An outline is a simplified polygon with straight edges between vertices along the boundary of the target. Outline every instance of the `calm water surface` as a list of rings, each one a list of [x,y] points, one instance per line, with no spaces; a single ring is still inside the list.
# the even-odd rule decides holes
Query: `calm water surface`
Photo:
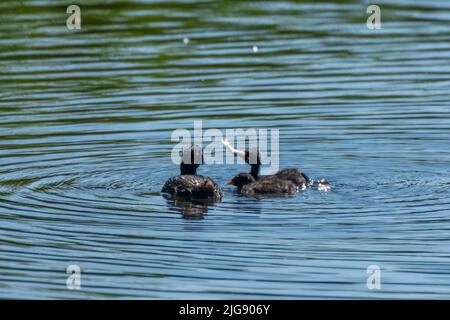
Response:
[[[365,26],[367,1],[306,2],[302,1],[77,1],[82,10],[82,30],[70,31],[65,27],[67,1],[29,1],[0,1],[0,298],[262,298],[450,298],[450,146],[450,3],[446,1],[379,1],[382,11],[382,30],[370,30]],[[192,129],[194,120],[201,120],[206,128],[280,128],[281,167],[298,167],[313,178],[326,177],[334,187],[330,193],[311,189],[291,198],[258,200],[239,197],[228,186],[222,203],[209,207],[202,219],[184,219],[181,208],[158,193],[165,180],[179,171],[170,161],[171,133],[176,128]],[[213,177],[220,185],[246,166],[232,165],[202,165],[200,173]],[[75,264],[82,268],[82,290],[73,291],[66,289],[66,266]],[[376,264],[382,271],[381,290],[368,290],[366,267]]]

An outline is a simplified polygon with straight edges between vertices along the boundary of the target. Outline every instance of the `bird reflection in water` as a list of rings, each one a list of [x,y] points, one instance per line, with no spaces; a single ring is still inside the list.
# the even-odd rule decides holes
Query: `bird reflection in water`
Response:
[[[168,206],[174,208],[176,211],[181,213],[184,219],[201,220],[208,211],[208,206],[218,202],[213,200],[207,199],[186,199],[181,197],[171,196],[165,196],[166,200],[167,200]]]

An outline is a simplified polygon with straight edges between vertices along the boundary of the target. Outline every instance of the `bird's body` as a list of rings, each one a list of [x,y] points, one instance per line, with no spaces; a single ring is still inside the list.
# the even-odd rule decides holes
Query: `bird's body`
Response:
[[[164,185],[161,191],[164,194],[188,200],[203,200],[201,199],[218,201],[223,197],[223,193],[219,186],[210,178],[199,175],[197,175],[197,170],[201,163],[203,163],[203,151],[200,147],[193,145],[183,151],[183,158],[180,164],[180,175],[170,178]]]
[[[279,179],[262,179],[264,180],[254,182],[246,185],[241,188],[239,192],[244,195],[253,196],[264,195],[268,196],[283,195],[293,195],[298,192],[298,188],[295,184],[290,181],[283,180]]]
[[[239,173],[239,174],[228,182],[228,183],[236,186],[239,193],[246,196],[267,196],[288,195],[292,195],[298,192],[298,188],[292,181],[279,179],[275,176],[267,176],[263,177],[259,180],[255,180],[251,174],[247,173]]]
[[[219,186],[210,178],[199,175],[181,175],[170,178],[165,184],[160,192],[168,194],[175,196],[180,197],[187,199],[219,199],[223,197],[223,193]]]
[[[300,190],[298,189],[304,189],[310,185],[311,181],[305,174],[294,168],[290,168],[282,170],[272,175],[262,176],[259,175],[261,164],[261,160],[259,151],[254,149],[250,150],[242,150],[234,149],[228,141],[221,141],[225,146],[235,154],[245,159],[245,162],[250,165],[251,169],[249,173],[240,173],[228,183],[238,187],[238,192],[244,195],[289,195],[294,194]]]
[[[294,168],[290,168],[288,169],[284,169],[280,171],[273,175],[279,179],[290,181],[295,184],[295,185],[301,189],[305,188],[306,187],[310,184],[311,180],[303,173]],[[260,177],[260,179],[264,179],[264,175],[263,177]]]

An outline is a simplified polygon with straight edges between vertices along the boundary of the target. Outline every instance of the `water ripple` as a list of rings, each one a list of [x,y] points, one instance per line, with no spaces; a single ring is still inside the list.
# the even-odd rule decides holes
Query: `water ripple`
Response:
[[[91,1],[81,4],[84,24],[80,32],[69,32],[65,27],[65,8],[46,0],[0,2],[0,86],[0,231],[0,298],[231,298],[448,298],[450,245],[449,190],[450,77],[449,4],[445,1],[384,1],[382,30],[373,31],[365,28],[365,6],[362,2],[244,1],[231,4],[225,1]],[[227,185],[223,202],[212,205],[166,200],[158,193],[165,180],[179,172],[170,160],[171,132],[178,128],[192,129],[193,121],[201,119],[206,128],[280,128],[280,160],[282,167],[297,167],[316,180],[324,176],[334,187],[328,193],[309,188],[293,197],[257,200],[240,197]],[[249,169],[239,165],[201,166],[201,173],[213,177],[222,187],[235,173]],[[82,291],[66,290],[66,267],[72,263],[82,266]],[[373,263],[382,268],[382,290],[374,292],[366,289],[366,268]]]

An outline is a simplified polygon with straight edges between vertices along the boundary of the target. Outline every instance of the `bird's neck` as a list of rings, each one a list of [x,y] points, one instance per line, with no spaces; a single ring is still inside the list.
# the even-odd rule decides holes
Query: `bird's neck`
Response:
[[[192,164],[187,164],[181,163],[180,168],[181,175],[196,175],[196,170],[197,172],[198,165]]]
[[[250,173],[256,181],[257,179],[258,181],[260,169],[260,164],[253,164],[252,166],[251,164],[251,169]]]

